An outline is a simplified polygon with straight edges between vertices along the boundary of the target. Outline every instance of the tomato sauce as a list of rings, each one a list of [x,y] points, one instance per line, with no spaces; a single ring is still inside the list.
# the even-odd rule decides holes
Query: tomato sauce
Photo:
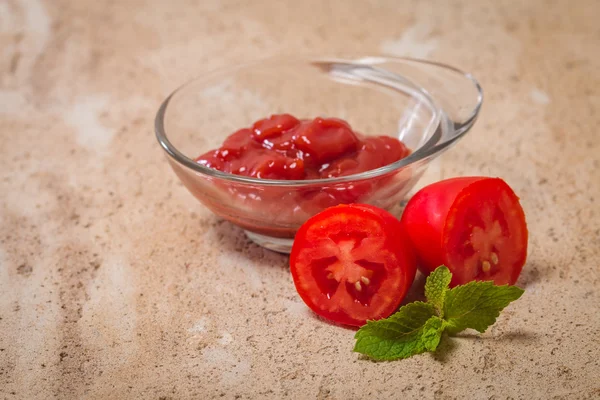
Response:
[[[278,114],[255,122],[252,127],[238,130],[229,136],[220,148],[208,152],[195,159],[199,164],[221,171],[233,174],[263,179],[280,180],[298,180],[330,178],[351,175],[379,168],[408,156],[411,152],[400,140],[386,136],[366,137],[354,131],[346,121],[334,118],[320,118],[300,120],[288,114]]]

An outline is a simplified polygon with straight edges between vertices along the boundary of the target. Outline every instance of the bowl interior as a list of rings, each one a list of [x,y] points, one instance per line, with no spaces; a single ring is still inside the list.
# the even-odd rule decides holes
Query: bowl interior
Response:
[[[164,129],[172,145],[187,158],[193,159],[210,150],[219,147],[227,136],[241,128],[250,126],[256,120],[278,113],[289,113],[299,118],[336,117],[348,121],[354,130],[368,136],[388,135],[398,138],[414,151],[427,142],[439,124],[439,111],[429,97],[418,89],[407,85],[403,88],[393,87],[372,67],[352,64],[321,62],[291,58],[270,60],[217,72],[206,76],[202,76],[176,91],[170,100],[164,119]]]
[[[408,59],[368,58],[352,61],[336,59],[301,59],[292,57],[264,60],[204,75],[176,90],[160,107],[156,120],[157,139],[169,155],[168,159],[175,172],[190,192],[216,214],[244,228],[251,239],[268,248],[288,253],[296,231],[306,219],[328,207],[344,203],[368,203],[388,210],[396,206],[422,175],[429,161],[447,149],[468,131],[475,121],[482,101],[481,88],[471,76],[447,66]],[[414,152],[408,157],[378,169],[344,177],[305,181],[264,180],[233,175],[206,168],[193,161],[200,155],[219,147],[228,136],[239,129],[250,126],[254,121],[278,113],[289,113],[299,118],[334,117],[348,121],[354,130],[366,136],[386,135],[400,139]]]

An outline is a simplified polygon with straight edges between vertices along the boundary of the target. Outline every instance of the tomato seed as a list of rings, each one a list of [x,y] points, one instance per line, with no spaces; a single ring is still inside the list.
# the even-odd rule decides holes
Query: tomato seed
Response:
[[[356,281],[354,285],[356,290],[360,292],[362,291],[362,287],[360,282],[358,281]]]
[[[482,264],[482,271],[486,273],[490,271],[491,269],[491,265],[489,261],[483,261]]]
[[[361,276],[361,280],[365,285],[369,285],[370,283],[370,279],[365,276]]]
[[[499,261],[498,256],[495,252],[492,252],[490,256],[491,260],[491,262],[495,265],[497,265]]]

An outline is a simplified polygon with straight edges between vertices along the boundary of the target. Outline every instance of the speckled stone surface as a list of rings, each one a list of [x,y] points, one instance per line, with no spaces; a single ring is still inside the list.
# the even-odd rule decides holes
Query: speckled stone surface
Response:
[[[600,127],[600,1],[558,1],[255,1],[251,2],[116,0],[1,0],[0,9],[0,397],[8,399],[70,399],[141,398],[145,399],[256,398],[583,399],[600,399],[600,148],[597,134]],[[504,177],[520,196],[528,217],[531,241],[529,259],[518,284],[527,290],[521,300],[509,307],[485,334],[466,333],[445,343],[438,353],[390,363],[373,363],[352,352],[354,331],[327,324],[312,315],[297,296],[288,271],[287,257],[258,248],[236,227],[216,219],[177,182],[153,136],[153,116],[163,98],[175,87],[201,72],[259,56],[293,51],[383,53],[435,59],[472,72],[482,82],[487,98],[480,118],[472,132],[429,170],[424,182],[457,175],[482,174]],[[415,294],[422,290],[422,277],[414,285]]]

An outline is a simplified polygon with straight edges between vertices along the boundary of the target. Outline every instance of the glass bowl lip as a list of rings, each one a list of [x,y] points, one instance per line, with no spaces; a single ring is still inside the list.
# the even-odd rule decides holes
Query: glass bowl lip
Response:
[[[483,90],[480,84],[472,75],[452,66],[438,62],[410,57],[384,56],[314,56],[306,55],[302,57],[295,55],[291,57],[308,62],[320,61],[353,63],[358,64],[364,63],[368,65],[386,62],[395,62],[406,61],[425,64],[443,68],[461,75],[472,83],[477,92],[477,102],[467,119],[459,125],[453,124],[452,128],[455,132],[451,138],[441,143],[430,145],[437,139],[435,134],[426,142],[406,157],[385,166],[356,174],[339,177],[302,180],[277,180],[248,177],[224,172],[206,167],[187,157],[174,146],[168,138],[164,125],[164,120],[170,100],[178,93],[192,84],[207,80],[213,77],[256,66],[266,62],[289,61],[289,56],[277,56],[262,58],[228,68],[214,70],[189,80],[170,93],[160,106],[155,117],[155,135],[162,148],[172,159],[195,172],[214,178],[237,183],[267,186],[306,186],[319,185],[323,186],[358,181],[379,177],[427,159],[441,153],[466,134],[477,118],[483,102]],[[434,103],[424,88],[419,86],[418,88],[429,100],[442,117],[441,124],[447,119],[443,110]]]

